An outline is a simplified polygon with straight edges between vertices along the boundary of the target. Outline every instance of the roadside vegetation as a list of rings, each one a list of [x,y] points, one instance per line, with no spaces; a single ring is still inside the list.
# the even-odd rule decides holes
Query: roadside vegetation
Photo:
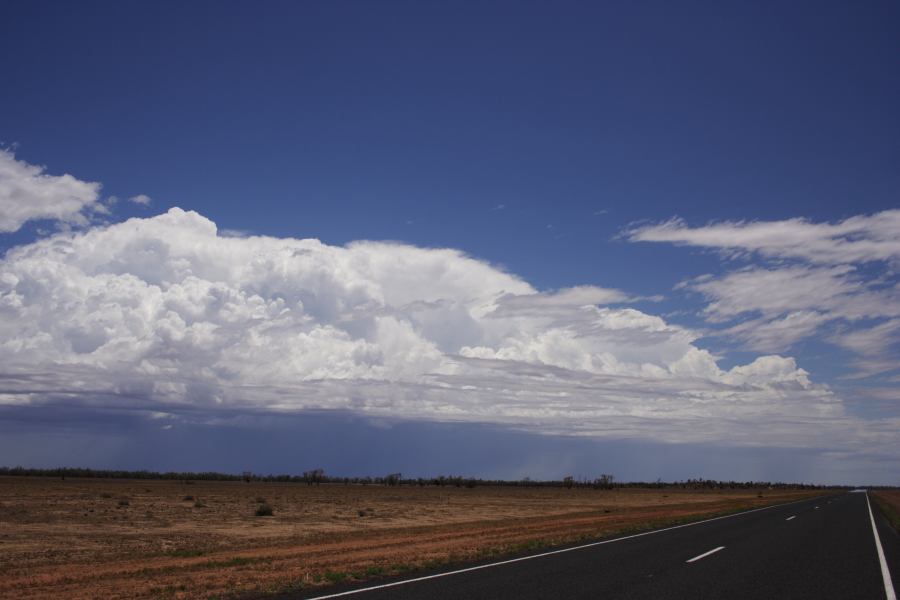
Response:
[[[885,516],[896,531],[900,532],[900,489],[880,489],[871,491],[870,497]]]

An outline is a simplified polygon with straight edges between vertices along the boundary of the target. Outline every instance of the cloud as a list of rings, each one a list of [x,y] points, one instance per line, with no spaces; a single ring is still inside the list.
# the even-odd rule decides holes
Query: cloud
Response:
[[[885,286],[882,280],[873,278],[867,281],[855,267],[845,265],[829,267],[795,265],[772,268],[753,267],[737,270],[718,278],[707,278],[687,283],[684,287],[702,293],[710,302],[703,311],[714,322],[725,321],[747,313],[758,313],[768,317],[801,310],[826,312],[834,317],[858,319],[900,315],[900,306],[896,302],[898,289],[894,286]]]
[[[175,208],[155,217],[54,235],[10,250],[0,263],[0,404],[125,410],[149,415],[163,412],[183,421],[212,424],[241,412],[281,414],[315,410],[345,411],[374,418],[493,423],[535,432],[564,435],[799,447],[819,447],[840,439],[842,448],[896,448],[898,423],[888,420],[871,427],[847,415],[840,399],[826,386],[815,384],[791,357],[765,356],[729,370],[720,369],[713,355],[693,344],[699,334],[638,310],[614,306],[629,299],[622,291],[586,286],[543,292],[514,275],[452,249],[429,249],[394,243],[362,242],[333,247],[314,239],[222,236],[213,222],[196,213]]]
[[[778,352],[787,350],[795,343],[812,335],[823,325],[834,319],[830,315],[814,311],[791,311],[779,317],[773,318],[762,318],[745,321],[724,330],[724,335],[741,339],[747,347],[757,351]]]
[[[153,200],[150,197],[144,194],[139,194],[129,198],[129,202],[143,206],[149,206]]]
[[[877,261],[897,261],[900,257],[900,209],[893,209],[870,215],[855,216],[836,223],[815,223],[799,218],[776,221],[728,221],[691,229],[682,219],[673,219],[659,224],[637,227],[625,232],[624,236],[632,242],[664,242],[715,249],[733,253],[747,252],[756,253],[769,258],[794,258],[818,264],[844,264]]]
[[[767,352],[783,352],[802,340],[818,335],[857,354],[854,365],[860,375],[871,375],[896,369],[899,363],[895,349],[900,330],[892,325],[900,316],[900,284],[897,280],[896,269],[900,255],[900,210],[890,210],[871,215],[855,216],[833,224],[798,219],[770,222],[727,222],[692,228],[677,219],[633,229],[624,234],[629,240],[665,242],[715,249],[732,258],[762,259],[762,263],[737,268],[721,276],[704,275],[681,283],[677,288],[701,294],[707,303],[701,314],[711,323],[724,325],[715,334],[738,340],[750,349]]]
[[[44,168],[20,161],[8,150],[0,149],[0,233],[18,231],[28,220],[51,219],[67,224],[84,225],[89,221],[86,215],[93,211],[105,212],[105,207],[97,202],[101,187],[99,183],[81,181],[68,174],[57,176],[46,174]]]
[[[834,343],[857,354],[858,358],[853,362],[859,376],[867,376],[892,371],[898,368],[897,358],[900,347],[900,318],[893,318],[874,326],[836,333],[829,339]],[[896,389],[894,393],[899,394]]]

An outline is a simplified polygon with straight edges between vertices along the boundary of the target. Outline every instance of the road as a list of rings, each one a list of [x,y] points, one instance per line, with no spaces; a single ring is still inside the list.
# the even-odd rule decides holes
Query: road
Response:
[[[666,599],[701,598],[757,599],[890,599],[893,588],[890,575],[900,575],[900,539],[873,505],[874,520],[885,560],[880,560],[866,493],[848,493],[773,507],[693,524],[494,562],[486,562],[454,571],[436,571],[403,578],[312,591],[283,598],[345,598],[349,600],[541,599],[554,598]]]

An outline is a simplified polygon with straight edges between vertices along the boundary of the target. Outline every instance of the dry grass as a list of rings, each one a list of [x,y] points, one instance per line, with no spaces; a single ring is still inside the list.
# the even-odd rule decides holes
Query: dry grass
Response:
[[[0,478],[0,598],[140,598],[147,597],[202,598],[242,591],[268,592],[304,585],[319,585],[351,578],[360,579],[544,545],[561,543],[801,497],[811,492],[737,491],[543,489],[539,488],[439,488],[282,484],[275,483],[142,481]],[[273,507],[273,516],[255,516],[261,502]]]
[[[879,490],[877,491],[872,491],[870,495],[888,519],[894,529],[900,531],[900,490]]]

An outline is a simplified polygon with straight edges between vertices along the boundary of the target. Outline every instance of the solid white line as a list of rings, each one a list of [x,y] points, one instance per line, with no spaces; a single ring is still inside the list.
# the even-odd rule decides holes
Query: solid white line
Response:
[[[598,546],[673,530],[689,527],[719,520],[731,518],[774,508],[783,507],[809,500],[807,499],[781,504],[773,505],[699,521],[607,540],[600,541],[522,557],[440,573],[342,592],[314,597],[307,600],[322,600],[350,595],[443,577],[524,561]]]
[[[724,546],[720,546],[707,552],[690,559],[685,562],[687,563],[692,563],[722,550],[726,548]]]
[[[884,584],[885,592],[887,600],[896,600],[896,596],[894,590],[891,578],[890,572],[887,566],[885,557],[876,526],[869,499],[867,492],[866,497],[870,518],[872,528],[877,550]]]
[[[794,516],[791,516],[785,519],[787,521],[788,521],[792,520],[796,518],[795,514]]]

